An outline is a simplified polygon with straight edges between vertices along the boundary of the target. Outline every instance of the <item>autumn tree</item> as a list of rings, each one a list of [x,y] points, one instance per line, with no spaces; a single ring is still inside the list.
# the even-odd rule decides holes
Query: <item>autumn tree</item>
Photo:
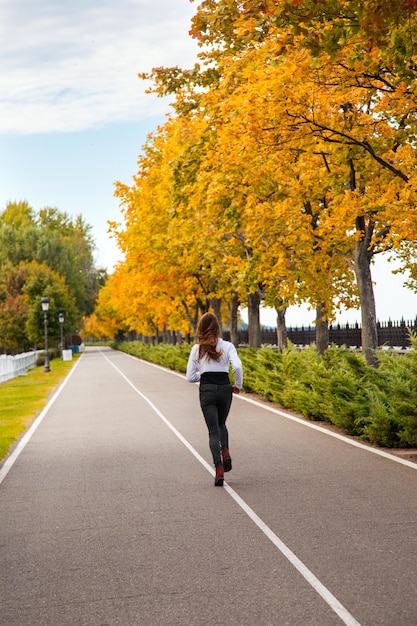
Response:
[[[164,326],[188,332],[190,328],[195,332],[199,316],[211,306],[220,319],[224,316],[230,320],[231,331],[236,340],[238,304],[245,298],[247,287],[242,266],[242,257],[246,261],[247,251],[237,222],[238,216],[230,200],[230,188],[219,195],[212,185],[214,170],[211,155],[214,145],[211,129],[203,115],[172,118],[150,139],[139,162],[139,169],[132,187],[118,184],[116,193],[121,199],[125,221],[124,228],[116,224],[112,224],[112,230],[125,257],[123,270],[128,270],[137,297],[130,297],[131,306],[142,307],[133,329],[141,330],[145,324],[144,315],[149,313],[157,333]],[[184,328],[182,320],[184,313],[189,326]],[[125,315],[129,317],[130,306]]]
[[[166,70],[159,68],[154,71],[157,91],[173,90],[180,94],[179,103],[184,101],[181,90],[187,89],[193,97],[187,100],[200,107],[205,98],[189,88],[206,86],[213,91],[217,90],[230,66],[234,73],[231,95],[245,82],[238,64],[249,55],[263,56],[263,63],[257,65],[256,89],[262,89],[269,110],[262,128],[265,135],[275,136],[275,143],[290,142],[295,149],[307,150],[312,154],[321,153],[328,176],[334,184],[330,194],[314,189],[313,196],[321,192],[320,229],[316,229],[315,238],[325,240],[325,254],[333,255],[337,249],[355,273],[361,304],[363,327],[363,348],[368,362],[376,366],[376,318],[370,267],[375,253],[413,242],[414,223],[413,172],[413,121],[415,64],[412,47],[415,9],[414,2],[393,6],[386,2],[269,2],[239,3],[230,1],[201,2],[193,22],[193,34],[207,47],[200,56],[208,68],[204,71],[197,65],[192,71]],[[311,199],[305,196],[299,204],[305,207],[311,206]],[[353,248],[349,243],[353,232],[356,242]],[[280,76],[286,76],[287,80],[279,84]],[[273,141],[267,140],[274,151]]]
[[[406,246],[415,239],[415,203],[413,179],[414,127],[416,57],[414,52],[416,2],[392,3],[382,0],[359,2],[282,1],[236,2],[228,0],[217,2],[201,2],[193,22],[193,33],[204,45],[213,47],[205,55],[220,66],[225,56],[242,56],[253,50],[260,50],[275,40],[275,48],[265,61],[265,68],[284,59],[296,51],[305,52],[302,72],[296,70],[280,97],[289,98],[287,112],[292,121],[292,132],[295,137],[303,132],[326,144],[323,155],[330,149],[345,166],[345,194],[335,192],[339,202],[356,204],[355,227],[356,245],[351,263],[354,268],[361,301],[363,328],[363,346],[368,362],[376,365],[375,350],[377,346],[375,309],[370,269],[372,258],[378,251]],[[323,108],[323,92],[327,97],[329,106]],[[391,196],[380,192],[390,190]],[[381,212],[381,200],[386,210]],[[389,214],[389,202],[393,211]]]
[[[212,132],[187,200],[188,207],[195,207],[194,214],[200,214],[205,206],[203,225],[212,224],[223,239],[240,244],[226,251],[227,262],[235,264],[240,292],[249,293],[249,302],[259,297],[253,309],[255,316],[260,294],[266,303],[282,311],[290,304],[307,299],[327,309],[327,320],[332,318],[338,294],[346,305],[353,291],[351,273],[339,257],[326,250],[315,231],[329,185],[325,175],[317,176],[324,159],[316,150],[309,152],[310,143],[301,137],[295,139],[288,130],[286,141],[281,141],[281,127],[289,117],[278,95],[292,66],[279,69],[268,61],[268,50],[254,50],[237,61],[233,59],[223,63],[222,78],[216,88],[201,97],[200,106]]]
[[[188,332],[195,316],[193,310],[199,315],[207,307],[201,281],[195,265],[195,257],[191,258],[184,244],[184,236],[190,238],[195,247],[194,232],[179,231],[174,198],[174,174],[175,164],[181,151],[185,150],[191,140],[192,128],[184,123],[171,120],[150,137],[139,160],[139,169],[132,186],[117,184],[116,195],[120,198],[125,225],[111,224],[112,232],[125,257],[125,266],[129,273],[132,286],[138,296],[131,301],[137,305],[139,299],[141,303],[134,329],[141,332],[149,330],[149,314],[155,330],[172,329],[173,319],[177,325],[176,329]],[[179,308],[188,319],[184,324],[178,314]]]
[[[239,226],[225,235],[229,240],[240,243],[239,287],[241,293],[243,280],[246,284],[246,295],[244,299],[249,301],[249,328],[254,334],[253,345],[258,345],[260,340],[259,325],[259,305],[268,287],[273,287],[267,296],[269,304],[272,297],[282,313],[287,303],[294,303],[296,295],[288,286],[291,281],[289,267],[296,271],[296,264],[289,259],[291,244],[282,244],[283,238],[276,235],[280,227],[275,223],[275,231],[270,229],[249,239],[245,230],[245,219],[251,220],[250,213],[260,209],[261,213],[252,219],[252,223],[265,224],[271,211],[271,203],[276,203],[278,196],[282,195],[282,182],[277,180],[277,175],[265,176],[265,146],[269,144],[268,150],[276,153],[276,147],[267,139],[259,140],[251,130],[254,124],[249,111],[241,124],[242,110],[247,110],[247,101],[252,107],[257,106],[265,115],[263,122],[268,126],[266,106],[257,95],[257,89],[262,88],[260,76],[263,61],[272,69],[266,54],[258,61],[223,57],[214,51],[217,62],[217,74],[201,73],[198,67],[190,73],[159,68],[152,73],[156,83],[156,91],[161,94],[171,90],[178,91],[175,108],[180,118],[186,110],[188,116],[200,114],[206,120],[211,134],[210,143],[206,144],[205,158],[189,196],[189,205],[193,206],[193,198],[199,198],[199,203],[212,208],[227,207],[226,211],[218,211],[221,220],[227,220],[226,215],[238,216]],[[261,267],[270,266],[271,256],[263,243],[279,240],[286,251],[286,268],[275,277],[258,272]],[[201,192],[195,192],[204,182],[205,173],[212,181],[206,184],[210,202],[201,201]],[[207,93],[192,90],[192,86],[209,86]],[[256,239],[262,244],[259,250],[253,245]],[[277,280],[280,284],[281,293],[277,292]],[[307,202],[304,197],[300,202],[303,207]],[[184,85],[187,89],[187,94],[184,98]],[[220,232],[225,230],[218,224]],[[273,124],[280,124],[276,118]],[[278,252],[278,258],[285,256]],[[206,224],[211,222],[206,216]]]
[[[162,324],[178,323],[179,301],[192,325],[198,310],[210,303],[219,310],[224,299],[235,304],[249,298],[255,318],[261,300],[277,309],[282,328],[287,305],[305,301],[317,309],[317,335],[320,352],[327,346],[327,325],[340,305],[353,306],[359,297],[363,325],[362,345],[368,363],[376,366],[376,316],[370,267],[376,254],[390,250],[412,267],[416,238],[415,157],[415,60],[413,46],[415,2],[391,4],[383,0],[321,2],[317,0],[236,2],[204,0],[198,8],[191,31],[202,43],[201,61],[190,70],[157,67],[150,76],[159,95],[175,93],[174,114],[146,146],[133,187],[117,186],[123,206],[126,228],[115,227],[115,234],[126,256],[126,266],[137,294],[130,299],[132,315],[138,301],[157,328]]]

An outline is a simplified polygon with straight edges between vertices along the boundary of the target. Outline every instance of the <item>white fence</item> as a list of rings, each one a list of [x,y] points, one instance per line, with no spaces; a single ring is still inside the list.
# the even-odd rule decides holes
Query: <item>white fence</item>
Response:
[[[24,353],[14,356],[4,355],[0,355],[0,383],[13,378],[24,374],[31,368],[35,366],[39,351],[33,351],[31,352]]]

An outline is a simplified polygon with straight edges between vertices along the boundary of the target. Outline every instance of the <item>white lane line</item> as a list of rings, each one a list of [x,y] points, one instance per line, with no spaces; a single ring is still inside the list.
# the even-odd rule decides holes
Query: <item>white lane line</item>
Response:
[[[284,411],[255,400],[244,395],[235,395],[234,399],[252,404],[260,408],[312,429],[317,431],[327,436],[332,437],[350,445],[356,447],[365,451],[390,460],[413,469],[417,471],[417,463],[408,460],[381,450],[364,444],[340,434],[333,432],[314,423],[306,419],[300,418]],[[133,359],[138,360],[145,364],[162,370],[166,372],[177,376],[185,380],[184,375],[164,367],[144,360],[129,354],[122,353]]]
[[[83,356],[83,353],[71,369],[69,373],[52,396],[45,407],[37,417],[21,439],[12,453],[7,458],[0,470],[0,485],[16,461],[19,456],[46,415],[59,396],[70,379],[78,364]]]
[[[360,624],[337,599],[284,543],[279,538],[262,520],[244,500],[225,482],[224,488],[240,507],[265,535],[323,599],[328,605],[340,618],[346,626],[360,626]],[[103,356],[139,396],[144,400],[166,425],[204,467],[210,474],[214,476],[214,470],[161,412],[146,395],[141,392],[119,368],[102,352]]]

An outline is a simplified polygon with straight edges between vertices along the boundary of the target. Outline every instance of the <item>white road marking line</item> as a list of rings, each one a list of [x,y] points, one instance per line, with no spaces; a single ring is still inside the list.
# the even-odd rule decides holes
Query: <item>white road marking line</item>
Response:
[[[293,415],[284,411],[255,400],[244,395],[233,395],[237,400],[246,402],[290,420],[317,431],[321,433],[339,440],[352,446],[359,448],[368,452],[385,458],[413,469],[417,471],[417,463],[408,460],[376,448],[371,447],[340,434],[331,431],[305,419]],[[164,367],[144,360],[129,354],[123,353],[133,359],[139,360],[143,363],[185,379],[184,375]]]
[[[31,425],[17,445],[13,452],[9,455],[0,470],[0,486],[3,481],[21,453],[44,418],[51,407],[57,399],[70,379],[78,364],[83,356],[83,353],[80,358],[76,362],[64,380],[60,385],[57,390],[52,396],[45,407]]]
[[[279,538],[262,520],[240,496],[225,482],[223,487],[227,492],[265,535],[323,599],[328,605],[340,618],[346,626],[360,626],[360,624],[337,599],[284,543]],[[214,470],[161,412],[146,395],[141,392],[119,368],[102,352],[103,356],[130,386],[151,408],[166,425],[204,467],[210,474],[214,476]]]

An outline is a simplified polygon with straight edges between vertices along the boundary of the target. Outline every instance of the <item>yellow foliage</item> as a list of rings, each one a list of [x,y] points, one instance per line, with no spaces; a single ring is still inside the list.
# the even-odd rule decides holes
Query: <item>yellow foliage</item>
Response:
[[[387,52],[368,39],[370,7],[354,6],[361,16],[356,29],[336,21],[343,34],[335,46],[331,40],[334,24],[330,15],[318,25],[315,11],[284,27],[278,18],[284,3],[264,2],[260,29],[259,11],[247,7],[235,21],[229,35],[240,42],[230,55],[226,46],[207,59],[215,59],[217,78],[196,94],[182,86],[177,93],[177,113],[148,138],[131,187],[117,182],[115,195],[120,199],[124,223],[108,225],[126,257],[100,295],[97,316],[141,333],[168,328],[190,332],[190,314],[214,299],[230,300],[236,293],[244,303],[249,292],[260,289],[266,302],[324,304],[330,319],[340,303],[356,305],[355,265],[359,247],[365,245],[369,259],[382,250],[406,248],[405,262],[410,264],[409,246],[417,240],[416,200],[417,168],[415,144],[417,84],[387,65]],[[387,4],[381,24],[393,17]],[[188,105],[191,101],[198,104],[193,110]]]

